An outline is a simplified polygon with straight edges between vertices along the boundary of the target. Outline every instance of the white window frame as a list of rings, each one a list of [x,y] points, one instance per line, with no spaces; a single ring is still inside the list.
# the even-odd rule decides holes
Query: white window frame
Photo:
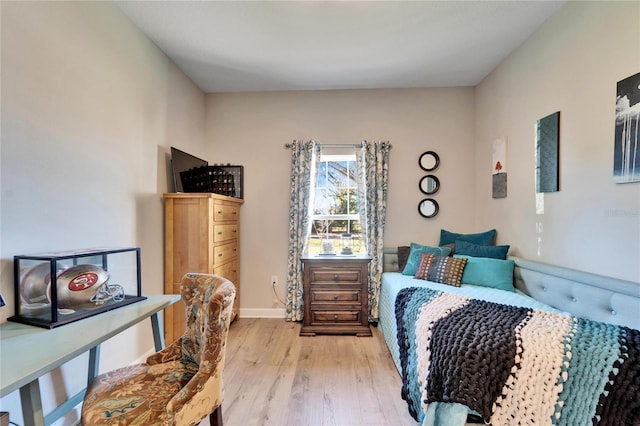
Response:
[[[347,228],[346,233],[351,233],[351,229],[352,221],[362,221],[359,212],[348,214],[314,214],[315,206],[311,206],[309,219],[312,224],[315,221],[338,221],[343,220],[347,221]],[[353,163],[353,169],[347,168],[348,171],[355,170],[356,154],[352,153],[349,154],[321,154],[317,166],[319,174],[320,172],[321,163],[340,162],[348,162]],[[314,201],[318,194],[318,190],[324,188],[316,186],[318,178],[313,183]],[[350,186],[349,189],[353,190],[358,198],[358,184],[356,179],[353,186]],[[310,240],[315,238],[320,234],[316,234],[309,237]],[[349,211],[351,206],[347,204],[347,211]],[[328,174],[325,178],[325,180],[328,184]],[[324,235],[320,235],[320,239],[324,239]],[[362,231],[362,224],[360,224],[360,228]],[[348,198],[347,203],[351,202]],[[327,171],[328,167],[324,169]]]
[[[356,153],[339,155],[331,154],[320,154],[320,163],[335,163],[343,161],[354,163],[354,171],[355,169]],[[312,210],[310,220],[360,220],[360,214],[356,213],[352,214],[314,214]],[[358,185],[356,181],[356,185],[347,189],[355,189],[357,195]],[[315,180],[313,190],[317,193],[318,188],[315,184],[317,180]],[[347,197],[347,203],[350,201]],[[348,207],[346,211],[350,211]]]
[[[351,214],[314,214],[312,210],[310,220],[314,221],[315,220],[361,220],[359,213]],[[355,154],[347,154],[343,155],[329,154],[321,155],[320,158],[319,163],[337,162],[347,161],[345,162],[353,162],[355,168],[356,155]],[[354,188],[357,197],[357,181],[354,187],[349,187],[349,189]],[[313,188],[315,193],[318,188],[315,181]],[[349,203],[349,199],[347,199],[347,203]],[[347,208],[347,212],[351,209]]]

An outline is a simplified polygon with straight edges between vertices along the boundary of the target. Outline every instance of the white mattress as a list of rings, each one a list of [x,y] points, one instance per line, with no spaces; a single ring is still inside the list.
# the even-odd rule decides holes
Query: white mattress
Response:
[[[379,328],[383,335],[399,373],[401,373],[401,367],[399,359],[399,350],[397,342],[397,327],[395,315],[395,300],[398,293],[402,288],[411,287],[423,287],[462,295],[481,300],[530,308],[556,312],[557,310],[520,292],[512,292],[480,286],[463,284],[460,288],[439,283],[417,279],[412,276],[402,274],[398,272],[386,272],[382,275],[379,305]]]

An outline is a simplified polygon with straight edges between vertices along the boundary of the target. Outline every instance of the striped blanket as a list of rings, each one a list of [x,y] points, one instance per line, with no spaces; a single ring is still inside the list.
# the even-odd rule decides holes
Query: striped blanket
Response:
[[[421,421],[430,402],[457,402],[477,411],[487,423],[495,425],[536,424],[563,425],[640,425],[640,331],[562,314],[477,300],[458,295],[425,288],[410,287],[400,290],[396,299],[396,316],[403,384],[402,397],[407,401],[411,415]]]

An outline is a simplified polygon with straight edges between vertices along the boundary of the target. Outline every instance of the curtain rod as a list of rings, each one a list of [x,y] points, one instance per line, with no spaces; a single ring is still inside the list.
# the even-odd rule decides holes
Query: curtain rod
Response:
[[[329,148],[359,148],[363,145],[359,144],[318,144],[319,146]],[[284,145],[285,150],[286,149],[290,149],[293,145],[288,143]]]
[[[360,148],[362,147],[362,143],[358,144],[317,144],[321,147],[332,148]],[[283,145],[285,149],[290,149],[292,146],[292,144],[288,143]],[[391,148],[391,144],[388,144],[390,148]]]

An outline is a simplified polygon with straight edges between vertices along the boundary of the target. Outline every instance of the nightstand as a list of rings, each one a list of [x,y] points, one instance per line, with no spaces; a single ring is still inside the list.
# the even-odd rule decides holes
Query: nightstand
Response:
[[[344,256],[337,255],[333,256],[311,256],[302,258],[304,273],[304,320],[299,336],[313,336],[317,334],[354,334],[358,336],[372,336],[368,321],[368,267],[371,257],[366,255]]]

